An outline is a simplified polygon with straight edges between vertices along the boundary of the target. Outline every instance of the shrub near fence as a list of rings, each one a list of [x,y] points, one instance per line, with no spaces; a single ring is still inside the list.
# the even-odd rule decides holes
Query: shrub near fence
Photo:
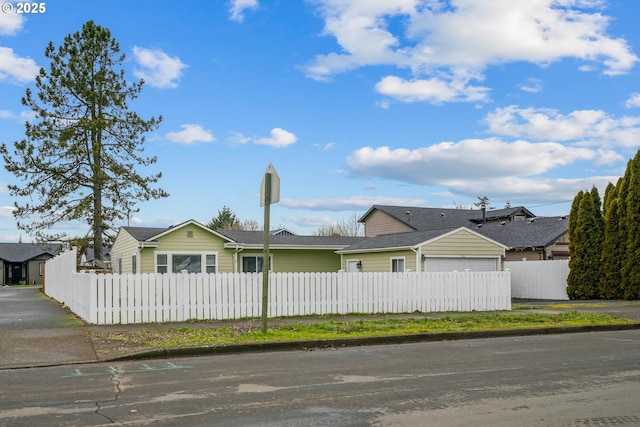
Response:
[[[188,274],[110,274],[74,273],[75,265],[68,267],[65,276],[61,272],[64,268],[52,267],[55,263],[69,262],[58,257],[47,262],[46,293],[67,306],[91,324],[117,324],[184,321],[195,320],[257,318],[261,316],[262,287],[262,274],[248,273]],[[388,313],[507,310],[511,308],[510,272],[477,272],[458,272],[414,273],[270,273],[268,317],[357,313],[365,314]],[[49,274],[49,268],[56,272],[52,278]]]

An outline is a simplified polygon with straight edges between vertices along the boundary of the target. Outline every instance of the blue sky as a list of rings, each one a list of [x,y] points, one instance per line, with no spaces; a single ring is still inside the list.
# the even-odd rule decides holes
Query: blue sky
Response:
[[[493,207],[524,205],[538,215],[566,214],[577,191],[595,186],[603,191],[607,183],[616,181],[640,146],[640,30],[637,25],[640,3],[635,0],[372,0],[98,1],[47,0],[43,14],[21,14],[0,12],[0,143],[11,145],[24,137],[24,122],[32,117],[19,101],[40,67],[49,68],[43,51],[50,40],[57,46],[89,20],[110,29],[126,56],[125,70],[128,81],[146,80],[141,96],[129,105],[143,117],[163,115],[161,127],[146,136],[145,154],[158,156],[158,163],[141,174],[164,173],[159,185],[170,194],[170,198],[141,203],[130,225],[167,226],[188,220],[209,221],[225,204],[242,220],[263,221],[258,188],[270,161],[281,178],[281,200],[271,208],[271,223],[305,234],[354,214],[361,215],[373,204],[471,208],[479,196],[488,196]],[[0,241],[31,240],[16,227],[12,212],[13,201],[5,186],[19,182],[3,168],[0,172]],[[83,223],[65,223],[58,226],[76,236],[87,232]]]

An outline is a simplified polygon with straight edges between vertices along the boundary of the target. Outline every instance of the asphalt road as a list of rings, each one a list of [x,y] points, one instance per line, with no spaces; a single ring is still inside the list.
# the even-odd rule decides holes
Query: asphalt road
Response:
[[[186,425],[191,426],[443,426],[640,426],[640,330],[625,331],[501,338],[301,351],[277,352],[100,364],[96,363],[43,368],[0,370],[0,426]]]

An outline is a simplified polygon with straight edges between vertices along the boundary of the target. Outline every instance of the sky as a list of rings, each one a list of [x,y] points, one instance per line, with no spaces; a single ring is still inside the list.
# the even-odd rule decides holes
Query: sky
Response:
[[[0,15],[0,142],[10,147],[24,137],[24,123],[35,118],[20,102],[27,88],[33,88],[38,69],[50,67],[44,52],[49,41],[59,47],[66,36],[79,31],[87,20],[109,29],[126,57],[123,67],[128,81],[145,80],[141,94],[129,107],[144,118],[163,116],[159,128],[145,135],[145,155],[158,156],[157,164],[137,169],[144,177],[162,171],[158,186],[171,194],[168,198],[142,202],[127,224],[134,226],[165,227],[193,219],[206,224],[226,205],[241,221],[254,220],[263,225],[264,212],[259,200],[260,184],[271,161],[280,179],[280,201],[270,208],[271,228],[285,227],[300,234],[314,234],[317,229],[364,213],[374,204],[472,209],[480,196],[488,196],[491,208],[523,205],[539,216],[567,214],[576,192],[597,187],[602,194],[608,182],[615,183],[640,147],[640,26],[640,2],[633,0],[238,0],[203,1],[51,0],[38,4],[37,13],[18,13],[19,2],[3,3]],[[31,241],[32,237],[17,229],[7,185],[21,183],[4,169],[0,169],[0,241]],[[72,235],[85,235],[87,224],[68,221],[55,227]]]

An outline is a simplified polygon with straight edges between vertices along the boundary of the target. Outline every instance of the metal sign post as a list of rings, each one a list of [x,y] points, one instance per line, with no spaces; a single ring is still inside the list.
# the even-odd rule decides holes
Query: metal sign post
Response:
[[[280,179],[272,164],[270,162],[265,173],[264,178],[261,184],[260,201],[260,205],[264,207],[264,221],[263,244],[263,266],[262,313],[261,329],[263,333],[267,333],[268,301],[269,274],[270,264],[269,252],[270,234],[270,204],[279,202],[280,196]]]

